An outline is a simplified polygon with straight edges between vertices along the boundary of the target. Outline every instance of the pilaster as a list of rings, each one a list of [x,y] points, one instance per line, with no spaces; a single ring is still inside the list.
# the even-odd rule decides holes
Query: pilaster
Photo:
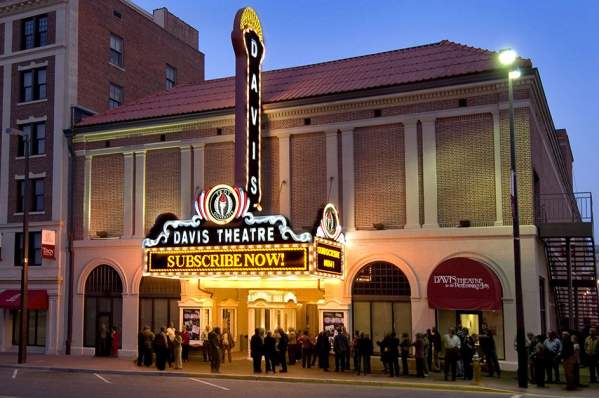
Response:
[[[135,191],[134,195],[135,199],[134,204],[134,238],[143,238],[145,235],[145,188],[146,166],[146,155],[145,151],[135,151]]]
[[[346,231],[351,231],[355,230],[355,194],[354,187],[355,183],[354,170],[354,128],[344,129],[341,134],[342,144],[342,173],[343,199],[342,214],[343,224],[342,224]]]
[[[435,119],[421,120],[422,126],[423,163],[424,208],[424,223],[423,228],[438,228],[438,203],[437,192],[436,135]]]
[[[279,192],[280,214],[289,218],[291,215],[291,206],[290,183],[291,164],[290,163],[290,136],[287,134],[279,135],[279,174],[280,178],[279,187]]]
[[[405,163],[405,182],[406,204],[406,222],[405,229],[413,229],[420,228],[419,211],[419,194],[418,157],[417,120],[411,120],[404,123],[404,141]]]

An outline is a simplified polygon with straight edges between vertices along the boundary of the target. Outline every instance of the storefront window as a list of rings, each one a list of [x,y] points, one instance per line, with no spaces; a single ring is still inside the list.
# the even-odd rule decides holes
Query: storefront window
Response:
[[[117,328],[119,336],[122,336],[122,282],[119,275],[114,268],[108,265],[100,265],[94,269],[87,279],[85,291],[84,338],[84,346],[98,348],[98,342],[102,334],[113,326]],[[119,347],[122,345],[119,340]]]
[[[47,311],[43,310],[29,310],[28,329],[28,346],[38,346],[42,347],[45,346],[46,334],[46,327]],[[12,319],[13,323],[12,334],[12,345],[19,345],[20,329],[20,311],[12,311]]]
[[[401,270],[393,264],[382,262],[378,262],[367,265],[355,276],[352,288],[353,309],[352,313],[353,319],[353,329],[362,333],[369,334],[375,344],[375,352],[378,352],[377,341],[381,341],[387,333],[395,332],[398,336],[405,332],[411,335],[411,320],[410,287],[409,282]]]
[[[158,332],[161,327],[167,327],[171,322],[176,328],[180,327],[178,300],[180,302],[180,293],[181,289],[179,280],[174,280],[162,278],[143,277],[140,286],[139,313],[139,323],[140,329],[148,325],[152,331]]]

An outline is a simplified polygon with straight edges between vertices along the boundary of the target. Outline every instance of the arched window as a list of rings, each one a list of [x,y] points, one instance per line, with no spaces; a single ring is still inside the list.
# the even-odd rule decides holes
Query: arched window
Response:
[[[87,279],[85,287],[85,301],[84,344],[87,347],[94,347],[98,348],[101,339],[109,329],[113,326],[117,328],[119,336],[122,336],[122,298],[123,286],[120,276],[115,269],[108,265],[100,265],[91,272]],[[107,354],[101,350],[97,355],[102,355]]]
[[[373,262],[363,267],[354,278],[352,286],[352,304],[353,330],[370,335],[375,345],[375,352],[378,347],[375,342],[382,340],[387,333],[394,332],[399,336],[403,333],[411,334],[411,306],[410,299],[411,291],[409,281],[403,272],[395,265],[385,262]]]
[[[178,302],[181,298],[181,285],[179,279],[173,279],[149,277],[143,277],[140,283],[139,304],[139,327],[142,328],[147,325],[154,331],[158,331],[163,326],[167,326],[172,322],[176,328],[179,328],[179,311]]]

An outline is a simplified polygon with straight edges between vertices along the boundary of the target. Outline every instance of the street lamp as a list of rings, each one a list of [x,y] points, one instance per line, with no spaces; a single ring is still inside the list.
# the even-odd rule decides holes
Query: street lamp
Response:
[[[510,184],[511,192],[511,201],[513,232],[513,243],[514,259],[516,302],[517,334],[518,372],[518,382],[520,388],[528,388],[528,357],[525,339],[525,332],[521,267],[520,226],[519,217],[518,194],[516,167],[515,134],[515,122],[513,102],[513,81],[521,76],[520,70],[514,66],[518,57],[516,52],[511,49],[504,49],[499,52],[499,61],[508,71],[508,91],[509,113],[510,148],[511,178]]]
[[[7,128],[5,132],[10,135],[22,137],[24,149],[25,165],[23,196],[23,242],[23,248],[21,276],[20,308],[21,314],[20,319],[19,336],[18,363],[25,363],[27,359],[28,325],[28,282],[29,260],[29,222],[28,218],[29,208],[29,189],[30,191],[29,170],[30,140],[29,133],[15,128]]]

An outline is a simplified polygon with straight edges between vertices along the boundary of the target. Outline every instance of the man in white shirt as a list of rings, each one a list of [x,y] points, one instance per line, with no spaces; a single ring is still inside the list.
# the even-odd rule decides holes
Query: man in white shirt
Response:
[[[455,334],[455,330],[453,328],[449,328],[449,333],[444,336],[443,341],[445,352],[444,375],[446,382],[448,379],[448,374],[451,367],[452,382],[456,380],[456,368],[458,356],[461,346],[461,342],[459,337]]]

